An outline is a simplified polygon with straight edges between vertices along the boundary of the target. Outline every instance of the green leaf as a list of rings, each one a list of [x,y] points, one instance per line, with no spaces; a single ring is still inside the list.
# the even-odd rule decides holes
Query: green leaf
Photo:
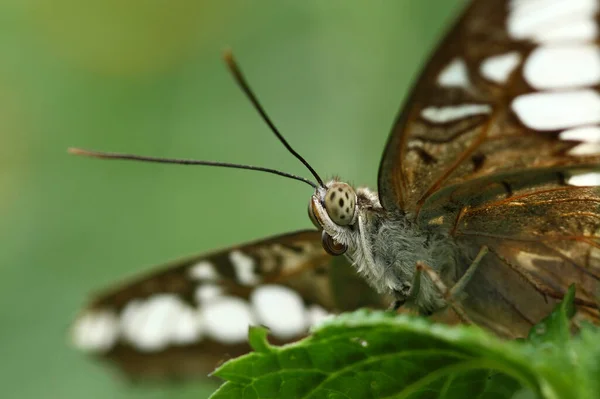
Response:
[[[583,325],[578,338],[572,342],[571,349],[571,355],[573,359],[574,367],[577,375],[574,383],[578,385],[582,393],[582,397],[595,398],[599,397],[600,389],[600,330],[597,326],[587,325]]]
[[[576,310],[574,305],[575,291],[575,286],[571,285],[563,300],[558,304],[552,313],[531,329],[528,338],[529,342],[535,345],[554,344],[554,345],[567,343],[571,337],[570,326],[570,320],[574,315]]]
[[[313,331],[312,335],[299,342],[281,347],[270,346],[266,340],[266,329],[251,329],[251,344],[260,351],[228,361],[213,373],[227,381],[213,394],[212,399],[235,398],[318,398],[337,399],[360,398],[431,398],[526,399],[541,398],[546,399],[597,398],[600,391],[600,332],[596,326],[585,326],[579,336],[571,337],[569,333],[569,318],[574,313],[573,300],[575,291],[571,288],[562,303],[531,334],[529,341],[514,342],[504,341],[474,326],[449,326],[432,323],[426,319],[407,315],[397,316],[388,312],[372,312],[363,310],[341,315],[324,323]]]
[[[251,326],[249,330],[249,341],[250,345],[256,352],[263,353],[267,353],[272,351],[272,348],[269,343],[267,339],[268,329],[262,326]]]
[[[272,347],[269,353],[253,353],[225,363],[214,374],[229,381],[212,398],[234,398],[243,390],[245,396],[251,392],[261,398],[334,398],[393,397],[416,398],[426,394],[430,397],[449,398],[479,397],[500,398],[508,397],[523,385],[536,389],[536,377],[528,368],[526,359],[522,359],[512,343],[506,343],[489,336],[476,327],[450,327],[432,324],[425,319],[407,316],[395,317],[389,313],[360,311],[338,317],[316,329],[312,336],[298,343],[282,347]]]

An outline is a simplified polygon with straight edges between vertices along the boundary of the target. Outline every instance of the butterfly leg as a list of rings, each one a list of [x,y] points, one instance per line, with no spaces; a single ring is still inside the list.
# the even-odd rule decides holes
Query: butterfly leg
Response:
[[[449,293],[451,297],[455,297],[464,290],[465,286],[468,284],[478,267],[480,263],[483,258],[489,251],[488,247],[484,245],[480,249],[477,255],[458,282],[457,281],[451,289]]]
[[[461,278],[454,285],[451,289],[448,289],[439,276],[437,272],[422,262],[418,262],[416,266],[416,271],[413,277],[413,281],[410,285],[406,284],[406,289],[396,294],[401,299],[396,299],[390,306],[390,310],[397,310],[404,305],[412,302],[417,298],[420,288],[422,271],[426,272],[436,287],[448,303],[462,320],[464,322],[468,322],[468,317],[456,302],[455,299],[464,289],[471,279],[483,258],[489,251],[488,246],[482,246],[471,264]]]
[[[416,269],[425,272],[439,292],[442,295],[446,302],[452,309],[463,323],[472,324],[472,322],[463,309],[461,305],[456,302],[451,294],[451,290],[449,290],[444,282],[442,281],[437,272],[427,265],[421,262],[417,262]]]
[[[403,290],[396,293],[396,296],[401,298],[392,302],[389,309],[395,311],[407,303],[410,303],[416,299],[418,295],[420,289],[422,269],[417,268],[415,273],[411,284],[407,284],[403,286]]]
[[[457,295],[461,293],[469,282],[477,269],[483,258],[489,251],[488,246],[482,246],[474,260],[460,279],[454,285],[450,290],[441,279],[437,272],[424,263],[420,262],[417,265],[417,271],[421,270],[425,272],[442,295],[448,304],[454,311],[463,323],[473,324],[460,304],[456,302]]]
[[[421,277],[422,269],[417,268],[413,277],[412,283],[404,283],[401,290],[396,291],[396,300],[390,304],[389,310],[395,311],[399,309],[403,306],[410,303],[414,302],[419,294],[419,290],[421,289]]]

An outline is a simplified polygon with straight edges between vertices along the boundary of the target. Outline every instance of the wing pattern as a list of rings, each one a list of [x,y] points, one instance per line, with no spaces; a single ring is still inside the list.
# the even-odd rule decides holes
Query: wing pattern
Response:
[[[600,243],[600,190],[597,186],[600,164],[600,62],[598,10],[599,0],[562,1],[558,0],[478,0],[471,3],[432,57],[390,136],[379,171],[380,200],[386,210],[407,212],[423,227],[447,232],[464,253],[464,271],[482,245],[491,248],[467,290],[465,305],[475,319],[509,336],[526,335],[529,327],[549,311],[572,283],[577,285],[577,300],[585,317],[598,321],[597,301],[600,266],[598,251]]]
[[[249,348],[246,339],[249,325],[265,325],[270,328],[273,341],[280,344],[293,341],[305,335],[310,327],[331,314],[364,306],[382,307],[389,303],[371,290],[341,257],[335,260],[324,252],[318,231],[299,231],[205,255],[186,258],[165,266],[158,271],[98,295],[78,317],[72,329],[72,339],[79,348],[117,363],[129,377],[155,378],[193,376],[205,376],[220,362],[247,352]]]

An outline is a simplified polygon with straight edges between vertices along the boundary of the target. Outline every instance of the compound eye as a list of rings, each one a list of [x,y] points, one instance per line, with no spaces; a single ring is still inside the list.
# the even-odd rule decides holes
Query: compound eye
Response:
[[[355,213],[356,198],[356,194],[353,188],[349,185],[345,183],[333,183],[328,189],[325,198],[325,208],[332,221],[338,225],[343,226],[349,225],[351,223]]]
[[[338,256],[343,254],[348,250],[347,246],[334,240],[330,235],[323,231],[322,234],[322,245],[326,252],[333,256]]]
[[[321,229],[322,228],[319,224],[314,214],[312,204],[312,198],[309,202],[308,207],[308,215],[310,219],[313,224],[317,229]]]

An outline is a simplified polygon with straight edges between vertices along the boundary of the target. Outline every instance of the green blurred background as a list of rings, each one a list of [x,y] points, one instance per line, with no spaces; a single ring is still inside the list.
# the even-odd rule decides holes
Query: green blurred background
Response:
[[[308,176],[307,171],[277,142],[236,86],[221,62],[221,50],[231,46],[261,101],[293,145],[326,178],[336,173],[353,183],[375,186],[379,159],[394,117],[426,56],[459,7],[461,0],[331,1],[296,1],[108,0],[93,2],[77,0],[3,0],[0,5],[0,272],[0,398],[203,398],[215,388],[197,382],[133,387],[110,370],[68,347],[68,324],[92,292],[169,259],[310,226],[305,209],[312,190],[304,184],[255,172],[101,161],[66,155],[66,148],[72,146],[171,157],[184,157],[264,165]]]

